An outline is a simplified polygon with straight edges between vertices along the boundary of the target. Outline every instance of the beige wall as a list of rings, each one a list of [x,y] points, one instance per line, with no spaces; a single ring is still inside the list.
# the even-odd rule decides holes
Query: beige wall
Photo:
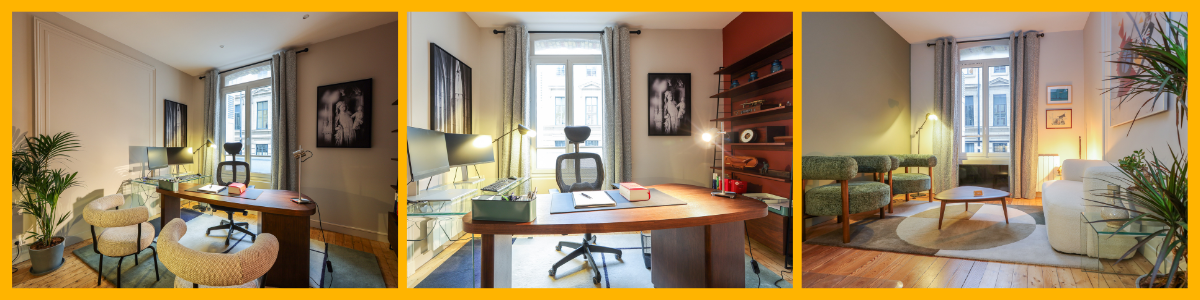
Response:
[[[397,134],[390,131],[398,128],[398,107],[391,104],[398,99],[398,21],[307,46],[311,51],[298,55],[297,71],[298,117],[297,128],[300,145],[314,152],[314,157],[303,164],[300,186],[304,193],[319,202],[325,229],[386,242],[388,213],[392,211],[395,192],[388,186],[397,183],[397,163],[389,160],[397,155]],[[316,132],[317,86],[372,78],[373,89],[372,148],[316,148]]]
[[[910,65],[909,44],[873,13],[840,13],[803,13],[803,22],[803,151],[803,155],[837,155],[910,153],[910,133],[920,124],[910,125],[910,112]],[[922,110],[918,113],[923,117],[926,111]],[[919,107],[913,106],[914,115]]]
[[[1085,150],[1086,159],[1099,160],[1104,159],[1104,135],[1106,127],[1104,121],[1105,117],[1104,100],[1100,90],[1103,84],[1103,75],[1101,71],[1105,57],[1102,46],[1102,17],[1105,13],[1091,12],[1082,31],[1083,39],[1082,48],[1084,79],[1082,87],[1073,91],[1075,99],[1083,101],[1085,105],[1083,118],[1075,117],[1091,125],[1086,127]]]
[[[57,115],[51,130],[69,130],[81,133],[82,147],[68,167],[81,173],[85,186],[69,190],[64,194],[62,207],[71,209],[74,217],[69,223],[68,245],[90,238],[87,225],[80,216],[82,206],[99,196],[118,192],[121,181],[141,174],[120,171],[121,165],[108,165],[83,157],[103,157],[115,161],[127,160],[128,146],[162,145],[162,102],[165,98],[189,105],[190,144],[195,145],[201,120],[198,113],[200,105],[194,91],[197,79],[56,13],[13,13],[13,92],[12,110],[14,139],[20,138],[15,133],[33,132],[34,59],[33,18],[38,17],[75,34],[153,67],[155,71],[153,102],[154,111],[150,113],[150,107],[135,107],[128,114],[142,114],[136,117],[153,120],[153,134],[147,136],[149,124],[133,126],[112,120],[122,118],[122,114],[87,113],[85,107],[99,103],[111,103],[115,106],[128,105],[130,100],[121,96],[123,91],[110,91],[87,86],[92,84],[136,86],[145,83],[145,79],[139,80],[117,76],[90,76],[94,74],[106,74],[105,64],[111,66],[116,62],[111,56],[83,55],[72,58],[69,66],[54,66],[55,70],[66,70],[90,75],[71,81],[69,85],[51,86],[51,94],[90,94],[88,98],[66,98],[60,107],[69,107],[76,103],[81,109]],[[13,210],[13,239],[17,237],[29,223]],[[113,149],[127,149],[120,153],[109,153]],[[84,132],[107,132],[101,136]],[[68,118],[72,121],[56,121]]]

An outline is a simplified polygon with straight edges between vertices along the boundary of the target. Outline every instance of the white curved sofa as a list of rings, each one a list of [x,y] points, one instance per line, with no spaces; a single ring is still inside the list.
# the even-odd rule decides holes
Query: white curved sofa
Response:
[[[1050,244],[1057,251],[1066,253],[1079,254],[1108,259],[1118,258],[1138,242],[1131,237],[1119,236],[1115,237],[1101,236],[1097,238],[1106,239],[1102,245],[1103,249],[1096,249],[1095,234],[1085,234],[1080,215],[1085,211],[1098,211],[1097,204],[1086,200],[1103,201],[1108,200],[1096,195],[1104,192],[1108,185],[1113,184],[1126,188],[1126,182],[1119,179],[1124,177],[1121,171],[1107,161],[1070,159],[1064,161],[1061,167],[1063,180],[1044,181],[1042,188],[1042,202]],[[1083,237],[1089,238],[1086,248],[1082,241]]]

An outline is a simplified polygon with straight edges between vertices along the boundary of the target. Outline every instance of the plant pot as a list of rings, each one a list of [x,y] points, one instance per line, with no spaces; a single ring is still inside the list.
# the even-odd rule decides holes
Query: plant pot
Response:
[[[65,260],[63,254],[65,246],[64,238],[60,237],[54,237],[51,241],[58,243],[48,248],[38,250],[31,247],[29,251],[30,259],[32,266],[30,270],[31,274],[36,275],[41,275],[50,273],[60,268]]]
[[[1149,288],[1144,286],[1143,280],[1148,278],[1151,274],[1146,274],[1138,277],[1135,282],[1135,288]],[[1178,273],[1174,283],[1178,286],[1175,287],[1181,286],[1186,277],[1184,277]],[[1160,280],[1169,276],[1165,274],[1160,274],[1158,278]]]

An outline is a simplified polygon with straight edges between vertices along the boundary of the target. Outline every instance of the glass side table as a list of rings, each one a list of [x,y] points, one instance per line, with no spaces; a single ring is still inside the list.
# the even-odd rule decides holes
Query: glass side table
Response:
[[[1081,268],[1086,272],[1127,275],[1143,275],[1139,269],[1127,267],[1126,264],[1136,259],[1141,259],[1141,254],[1136,252],[1120,264],[1116,264],[1117,259],[1107,259],[1099,257],[1119,257],[1127,252],[1133,245],[1132,239],[1140,240],[1146,238],[1150,238],[1153,233],[1164,228],[1163,224],[1152,221],[1142,221],[1137,224],[1132,224],[1118,231],[1119,226],[1111,227],[1106,222],[1092,223],[1092,222],[1104,219],[1099,212],[1082,212],[1081,217],[1081,246],[1087,253],[1096,255],[1085,255],[1081,262]],[[1155,237],[1165,236],[1165,234],[1159,234]],[[1125,247],[1120,245],[1129,245]]]

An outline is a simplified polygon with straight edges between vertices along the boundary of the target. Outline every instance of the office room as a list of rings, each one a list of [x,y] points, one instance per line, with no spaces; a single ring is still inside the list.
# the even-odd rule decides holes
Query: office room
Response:
[[[651,288],[678,287],[791,288],[792,13],[758,12],[412,12],[408,14],[407,152],[406,268],[409,288]]]
[[[397,52],[398,18],[397,13],[259,12],[134,13],[112,12],[14,12],[13,16],[13,135],[14,205],[13,210],[14,288],[142,288],[275,287],[394,288],[397,280],[396,195]]]

